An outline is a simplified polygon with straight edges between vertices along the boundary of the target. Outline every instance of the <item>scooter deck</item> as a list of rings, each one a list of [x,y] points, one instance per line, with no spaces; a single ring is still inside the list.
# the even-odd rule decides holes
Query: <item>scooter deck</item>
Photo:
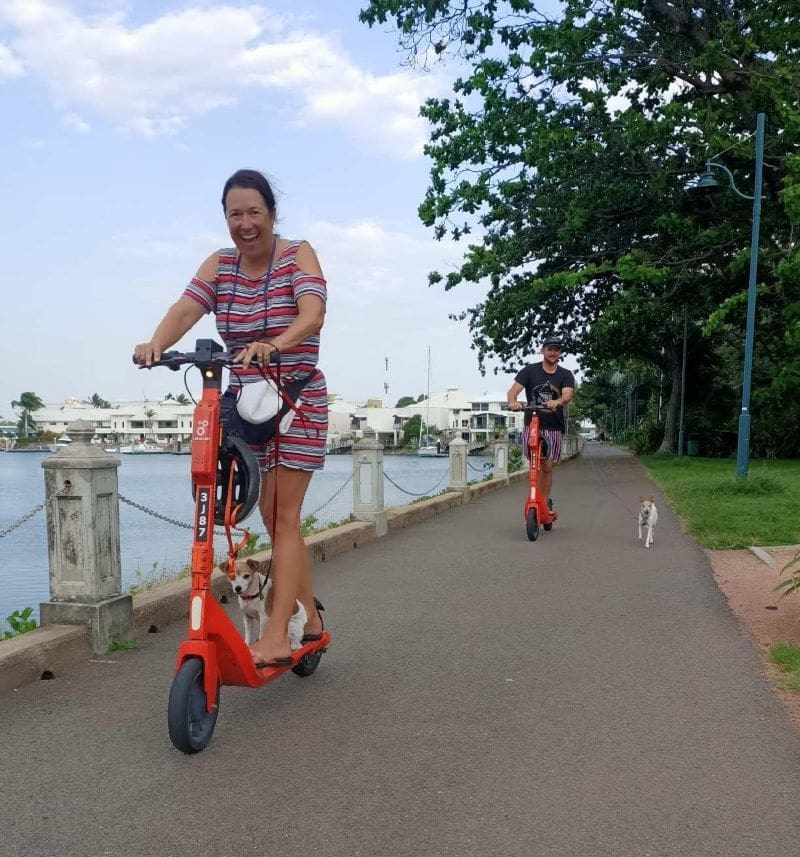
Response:
[[[184,641],[179,648],[176,667],[176,672],[188,657],[201,657],[204,662],[204,682],[207,695],[215,701],[217,685],[259,687],[269,683],[299,664],[305,656],[324,651],[330,643],[330,634],[326,629],[319,640],[310,641],[292,653],[292,663],[284,665],[256,668],[251,652],[238,630],[218,601],[207,591],[192,594],[202,600],[202,622],[198,621],[198,635],[192,639],[192,629],[190,624],[190,639]]]
[[[330,641],[330,633],[324,630],[320,639],[308,642],[305,645],[291,653],[292,663],[278,666],[269,666],[256,668],[256,672],[261,678],[261,684],[266,684],[279,677],[288,670],[299,665],[303,658],[308,655],[325,652]]]

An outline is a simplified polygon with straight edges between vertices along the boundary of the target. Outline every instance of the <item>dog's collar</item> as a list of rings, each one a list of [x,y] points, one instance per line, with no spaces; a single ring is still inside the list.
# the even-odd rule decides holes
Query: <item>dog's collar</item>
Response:
[[[258,598],[263,598],[263,595],[259,592],[251,595],[239,595],[238,597],[244,600],[252,600]]]

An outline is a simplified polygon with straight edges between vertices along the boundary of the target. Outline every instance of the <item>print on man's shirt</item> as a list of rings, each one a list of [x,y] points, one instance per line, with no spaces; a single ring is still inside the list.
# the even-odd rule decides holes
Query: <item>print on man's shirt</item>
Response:
[[[552,383],[548,382],[532,388],[532,399],[530,404],[539,407],[543,407],[547,402],[559,398],[560,392]]]

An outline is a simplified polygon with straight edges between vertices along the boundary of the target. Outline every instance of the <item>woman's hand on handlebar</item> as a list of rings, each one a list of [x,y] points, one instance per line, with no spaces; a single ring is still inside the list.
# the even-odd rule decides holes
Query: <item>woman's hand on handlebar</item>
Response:
[[[145,343],[141,343],[135,346],[134,351],[134,360],[137,364],[142,365],[149,366],[161,359],[162,351],[162,345],[152,340]]]
[[[252,343],[238,353],[234,359],[233,363],[241,363],[243,368],[246,369],[250,366],[251,362],[266,366],[270,361],[270,355],[278,351],[278,347],[272,341],[259,341]]]

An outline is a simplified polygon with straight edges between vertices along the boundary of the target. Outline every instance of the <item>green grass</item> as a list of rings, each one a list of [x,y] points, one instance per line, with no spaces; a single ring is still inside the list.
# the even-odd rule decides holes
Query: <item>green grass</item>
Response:
[[[110,642],[106,653],[110,654],[116,652],[129,651],[135,649],[137,646],[135,642],[126,638],[118,636],[113,638]]]
[[[661,486],[673,507],[700,544],[709,549],[733,549],[755,546],[791,545],[800,543],[800,460],[760,460],[751,462],[747,479],[737,479],[733,459],[676,458],[668,456],[642,456],[641,460],[655,481]]]
[[[131,595],[137,595],[163,585],[188,576],[190,572],[189,566],[178,569],[172,569],[161,565],[156,560],[147,571],[137,568],[134,573],[135,581],[128,586],[127,592]]]
[[[769,655],[771,661],[779,666],[782,670],[784,674],[784,685],[788,688],[796,692],[800,692],[800,648],[795,647],[788,644],[778,644],[771,647]]]

